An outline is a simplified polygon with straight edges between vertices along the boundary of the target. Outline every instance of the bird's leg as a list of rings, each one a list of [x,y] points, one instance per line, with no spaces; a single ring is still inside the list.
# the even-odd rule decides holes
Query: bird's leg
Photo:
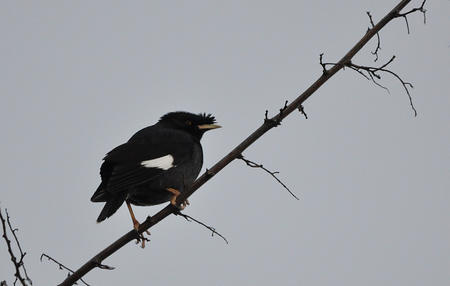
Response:
[[[167,188],[166,190],[173,194],[174,195],[171,200],[171,204],[175,206],[181,210],[182,210],[188,205],[190,205],[189,201],[186,199],[182,204],[181,202],[180,206],[177,206],[176,201],[177,197],[180,195],[180,191],[173,188]]]
[[[137,231],[139,230],[140,223],[139,223],[135,217],[135,216],[130,203],[127,200],[126,202],[127,206],[132,220],[134,229]],[[144,234],[140,234],[139,233],[140,239],[142,242],[141,247],[144,248],[145,246],[145,242],[147,239],[142,235]],[[150,235],[150,233],[147,229],[145,232],[149,235]]]
[[[126,203],[133,223],[133,226],[136,231],[138,231],[140,224],[135,217],[134,213],[132,209],[131,205],[127,200]]]

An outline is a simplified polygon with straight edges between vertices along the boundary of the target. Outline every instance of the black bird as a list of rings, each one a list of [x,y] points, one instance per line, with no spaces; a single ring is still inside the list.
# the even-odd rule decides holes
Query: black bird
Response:
[[[139,224],[134,215],[130,204],[143,206],[160,204],[169,201],[175,205],[177,196],[193,183],[200,171],[203,163],[203,154],[200,139],[206,131],[220,127],[216,122],[215,117],[210,114],[194,114],[186,112],[173,112],[165,115],[154,125],[144,128],[136,133],[125,143],[115,148],[106,155],[100,169],[101,183],[91,198],[91,202],[106,202],[97,220],[99,223],[114,214],[125,200],[128,207],[134,228],[138,230]],[[184,202],[180,207],[184,208],[188,202]]]

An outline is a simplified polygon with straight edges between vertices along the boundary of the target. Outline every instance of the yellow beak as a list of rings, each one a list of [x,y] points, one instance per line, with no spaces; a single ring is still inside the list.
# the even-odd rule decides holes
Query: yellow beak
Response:
[[[198,128],[202,130],[202,129],[207,130],[219,128],[221,128],[221,126],[216,124],[205,124],[201,125],[198,125]]]

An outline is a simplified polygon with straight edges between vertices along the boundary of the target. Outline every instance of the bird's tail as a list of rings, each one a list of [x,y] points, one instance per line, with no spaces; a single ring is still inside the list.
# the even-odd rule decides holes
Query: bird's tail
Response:
[[[111,196],[107,191],[106,193],[106,188],[103,182],[102,182],[97,189],[93,195],[92,194],[91,201],[94,202],[107,202],[111,197]]]
[[[123,203],[125,201],[126,195],[125,193],[124,195],[122,195],[111,197],[106,202],[100,214],[97,219],[97,224],[114,214]]]

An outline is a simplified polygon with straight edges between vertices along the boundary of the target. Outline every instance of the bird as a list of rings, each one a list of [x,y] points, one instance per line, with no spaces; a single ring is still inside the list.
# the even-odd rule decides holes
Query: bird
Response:
[[[199,174],[203,164],[203,153],[200,141],[206,131],[219,128],[213,115],[204,113],[196,114],[183,111],[177,111],[164,114],[155,125],[149,126],[138,131],[125,143],[107,153],[100,168],[101,182],[91,198],[91,202],[101,202],[105,203],[97,219],[98,223],[113,215],[121,206],[125,202],[128,208],[134,228],[137,232],[140,225],[139,221],[135,218],[131,205],[146,206],[155,205],[168,202],[182,209],[190,203],[186,201],[177,206],[176,201],[177,197],[192,184]]]

